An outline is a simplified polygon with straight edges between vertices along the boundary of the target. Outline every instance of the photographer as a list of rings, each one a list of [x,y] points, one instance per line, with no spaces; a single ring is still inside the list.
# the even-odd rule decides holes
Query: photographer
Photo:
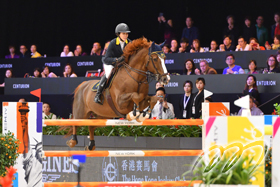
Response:
[[[152,111],[152,116],[150,117],[156,117],[158,119],[173,119],[175,116],[174,112],[174,108],[172,104],[168,102],[167,101],[165,97],[166,96],[165,89],[163,87],[159,87],[156,91],[156,97],[158,97],[158,100]]]

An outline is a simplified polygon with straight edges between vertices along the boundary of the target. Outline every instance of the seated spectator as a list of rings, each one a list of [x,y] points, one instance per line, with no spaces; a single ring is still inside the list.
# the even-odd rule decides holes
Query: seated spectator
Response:
[[[197,27],[193,26],[193,21],[191,17],[187,17],[186,20],[186,26],[183,30],[182,34],[182,38],[187,38],[190,44],[191,43],[192,45],[193,40],[196,39],[200,39],[199,35],[199,31]]]
[[[245,40],[242,36],[240,37],[239,37],[238,41],[238,45],[236,46],[236,50],[234,51],[249,51],[250,49],[249,43],[248,45]]]
[[[199,119],[201,117],[202,107],[202,102],[204,102],[204,91],[205,83],[205,79],[201,77],[199,77],[196,81],[196,87],[198,90],[198,92],[194,94],[194,95],[192,103],[192,117],[196,119]]]
[[[152,111],[151,117],[153,118],[156,117],[158,119],[173,119],[175,117],[173,105],[171,103],[167,102],[165,96],[166,96],[165,89],[163,87],[159,87],[156,91],[156,97],[158,97],[158,100],[154,107]]]
[[[159,82],[157,82],[155,87],[156,89],[156,90],[160,87],[164,88],[164,85]],[[168,102],[169,99],[169,95],[167,94],[165,94],[165,98],[166,98]]]
[[[245,16],[245,23],[242,35],[243,36],[245,41],[249,44],[250,42],[250,38],[255,37],[256,37],[256,28],[255,26],[251,24],[251,18],[247,16],[246,18]]]
[[[190,52],[189,40],[186,38],[182,38],[180,44],[181,48],[180,46],[178,54],[179,53],[185,53]]]
[[[30,58],[31,55],[30,54],[27,50],[26,46],[25,45],[21,45],[20,48],[20,58]]]
[[[235,58],[233,54],[230,54],[226,55],[226,62],[228,66],[228,67],[223,70],[223,74],[244,74],[244,70],[240,67],[241,66],[235,65]]]
[[[258,40],[255,38],[250,38],[249,42],[250,50],[265,50],[265,47],[259,45]]]
[[[41,78],[42,77],[41,74],[41,70],[39,68],[35,68],[33,72],[33,78]]]
[[[216,48],[218,48],[217,42],[214,40],[212,40],[210,44],[210,48],[209,52],[215,52],[220,51]]]
[[[101,46],[99,42],[95,42],[93,45],[93,47],[90,54],[92,56],[101,56],[103,52],[103,49],[102,51]]]
[[[184,88],[184,94],[179,101],[180,101],[179,104],[180,115],[177,117],[180,119],[190,119],[192,114],[191,107],[192,109],[192,103],[191,103],[193,99],[192,91],[193,87],[193,83],[191,81],[187,80],[187,82],[186,80],[183,86]]]
[[[251,115],[254,116],[264,115],[262,111],[257,107],[256,106],[254,103],[254,99],[251,95],[250,98],[250,102],[249,100],[250,104],[249,106],[250,106]],[[242,112],[243,108],[241,108],[238,113],[238,116],[241,116],[242,114]]]
[[[43,116],[42,114],[43,119],[57,119],[56,115],[50,112],[51,108],[49,103],[45,102],[43,102]]]
[[[173,39],[171,42],[170,54],[171,53],[178,53],[178,43],[176,39]]]
[[[185,75],[195,75],[195,72],[196,68],[194,63],[192,59],[188,59],[185,61],[185,65],[183,73]]]
[[[200,47],[200,41],[198,39],[194,39],[192,45],[192,47],[190,51],[192,53],[200,52],[204,52],[204,49]]]
[[[13,73],[12,69],[7,69],[5,73],[5,78],[12,78],[13,77]],[[1,84],[0,83],[0,87],[5,87],[5,82]]]
[[[163,49],[162,47],[162,51],[166,54],[170,53],[170,48],[168,44],[164,44]]]
[[[200,66],[200,70],[196,69],[195,72],[196,75],[200,75],[213,74],[217,74],[216,70],[214,68],[210,67],[208,62],[205,60],[201,60],[199,64]]]
[[[110,41],[107,41],[104,46],[104,49],[102,53],[102,56],[105,56],[107,50],[110,43]]]
[[[66,64],[64,68],[64,72],[63,73],[64,77],[77,77],[77,76],[74,72],[72,67],[71,64]]]
[[[63,53],[62,51],[60,57],[70,57],[74,56],[73,52],[71,51],[70,50],[68,45],[65,45],[63,49]]]
[[[25,98],[20,98],[18,102],[22,102],[20,103],[26,102]]]
[[[275,56],[274,55],[270,55],[267,61],[267,68],[264,69],[263,73],[270,73],[268,74],[273,73],[280,73],[279,66],[278,68],[279,64]]]
[[[41,74],[42,78],[57,78],[57,74],[56,76],[52,71],[51,73],[50,67],[46,66],[43,68],[43,72]]]
[[[257,68],[257,64],[255,60],[250,60],[249,65],[249,70],[248,74],[258,74]]]
[[[275,35],[274,38],[274,42],[275,43],[271,44],[271,47],[268,43],[268,41],[265,45],[265,46],[267,50],[272,50],[270,49],[275,50],[280,49],[280,35]]]
[[[235,49],[234,45],[232,45],[232,41],[230,37],[228,36],[224,36],[223,44],[220,45],[220,49],[218,50],[223,51],[234,51]]]
[[[159,82],[157,82],[155,86],[156,90],[160,87],[163,87],[164,89],[164,85]]]
[[[5,59],[11,59],[16,58],[20,58],[19,55],[15,54],[15,47],[11,45],[10,47],[9,45],[9,50],[10,54],[5,56]]]
[[[223,33],[224,37],[225,35],[229,36],[232,41],[232,45],[234,46],[236,45],[236,41],[239,35],[239,31],[234,24],[234,17],[232,15],[228,15],[230,16],[227,16],[226,21],[227,19],[228,26],[224,29]]]
[[[277,53],[277,54],[276,58],[279,65],[280,61],[280,49]]]
[[[249,95],[256,99],[256,100],[258,103],[259,105],[259,101],[260,102],[258,89],[256,83],[257,81],[255,76],[253,75],[248,75],[245,85],[245,87],[243,91],[243,94],[244,96]]]
[[[82,46],[81,45],[77,45],[76,48],[75,52],[74,50],[74,55],[77,56],[86,56],[87,54],[86,53],[82,51]]]
[[[36,45],[31,45],[30,52],[31,50],[31,58],[35,58],[42,57],[42,56],[38,51],[37,53],[37,49]]]

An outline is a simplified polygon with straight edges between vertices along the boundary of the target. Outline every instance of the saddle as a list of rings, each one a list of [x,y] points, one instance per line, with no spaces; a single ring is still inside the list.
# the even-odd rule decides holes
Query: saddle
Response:
[[[125,118],[126,116],[125,114],[121,114],[116,108],[114,104],[111,96],[109,90],[117,73],[119,68],[121,67],[119,66],[115,66],[115,67],[112,71],[108,79],[104,88],[103,92],[105,92],[105,97],[104,96],[102,92],[101,99],[103,104],[105,98],[106,97],[108,103],[111,108],[115,113],[117,115],[122,118]],[[96,84],[95,83],[91,89],[93,92],[97,92],[97,89],[99,85],[100,81],[99,80]]]
[[[104,90],[111,87],[111,85],[114,79],[116,74],[117,74],[119,68],[113,68],[113,69],[108,79],[107,80],[106,84],[104,88]],[[93,92],[97,92],[97,89],[99,85],[100,81],[97,82],[97,83],[93,85],[91,89]]]

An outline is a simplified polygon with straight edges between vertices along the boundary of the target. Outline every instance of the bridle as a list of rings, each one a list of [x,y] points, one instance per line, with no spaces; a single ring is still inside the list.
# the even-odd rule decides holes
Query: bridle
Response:
[[[165,55],[161,52],[163,51],[156,51],[152,52],[150,46],[149,51],[149,58],[145,66],[145,68],[147,68],[149,64],[150,60],[153,66],[156,71],[156,73],[153,73],[149,71],[145,71],[137,69],[132,67],[128,64],[124,62],[123,62],[119,64],[123,65],[127,73],[133,80],[137,82],[139,86],[138,89],[139,90],[140,85],[144,83],[144,84],[148,84],[154,80],[158,81],[162,77],[168,75],[168,73],[160,74],[158,70],[155,65],[155,63],[152,57],[152,54],[156,54],[159,58],[165,58]],[[134,78],[130,73],[128,70],[128,69],[136,73],[145,77],[147,78],[142,81],[139,81]]]

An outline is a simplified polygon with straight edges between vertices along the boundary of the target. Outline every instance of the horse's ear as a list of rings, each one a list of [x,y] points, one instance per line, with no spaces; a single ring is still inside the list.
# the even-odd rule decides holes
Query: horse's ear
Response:
[[[166,40],[161,44],[159,45],[161,49],[162,47],[163,49],[164,43],[165,45]]]

